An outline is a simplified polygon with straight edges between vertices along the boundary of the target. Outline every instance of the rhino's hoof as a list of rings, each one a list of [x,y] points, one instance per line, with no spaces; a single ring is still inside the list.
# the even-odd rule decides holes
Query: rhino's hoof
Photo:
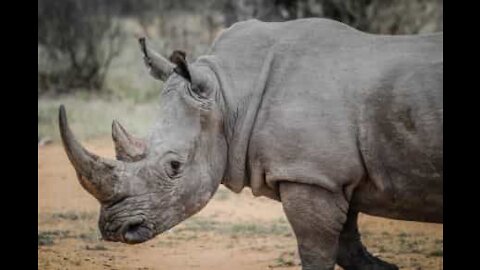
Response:
[[[399,268],[395,265],[379,259],[375,257],[373,257],[373,262],[365,266],[366,267],[359,268],[357,269],[366,270],[368,269],[373,270],[399,270]]]
[[[337,263],[345,270],[398,270],[399,268],[395,265],[382,260],[372,255],[364,249],[361,250],[365,251],[355,255],[351,254],[348,258],[348,260],[343,259]]]
[[[399,268],[395,265],[382,260],[378,258],[373,256],[369,256],[368,260],[363,262],[356,265],[348,266],[342,268],[345,270],[399,270]]]

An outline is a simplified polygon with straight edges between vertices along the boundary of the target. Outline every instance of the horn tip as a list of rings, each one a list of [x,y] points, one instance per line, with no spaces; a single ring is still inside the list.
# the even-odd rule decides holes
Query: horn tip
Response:
[[[59,122],[62,127],[64,127],[66,123],[66,112],[65,107],[62,103],[59,107]]]
[[[120,122],[118,120],[114,119],[112,122],[112,128],[117,129],[122,129],[122,130],[124,129]]]
[[[112,136],[114,140],[115,140],[118,135],[119,131],[121,128],[121,127],[120,123],[116,120],[114,119],[112,122]]]
[[[62,103],[59,107],[59,112],[63,114],[65,114],[65,107]]]

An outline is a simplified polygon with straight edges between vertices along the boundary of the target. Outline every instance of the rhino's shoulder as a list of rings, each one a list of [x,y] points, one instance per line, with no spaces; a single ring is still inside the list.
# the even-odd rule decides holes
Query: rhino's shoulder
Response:
[[[247,47],[244,45],[254,45],[267,42],[264,42],[270,40],[269,36],[272,36],[272,31],[273,25],[268,25],[270,24],[254,19],[245,21],[237,22],[228,28],[222,31],[217,37],[213,43],[211,48],[213,52],[214,51],[232,50],[234,48],[241,48],[245,49]]]

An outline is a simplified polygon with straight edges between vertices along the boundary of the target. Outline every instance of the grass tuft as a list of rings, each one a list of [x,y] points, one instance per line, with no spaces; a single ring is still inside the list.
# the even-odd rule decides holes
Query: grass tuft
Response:
[[[443,257],[443,250],[436,250],[432,251],[429,254],[428,252],[428,256],[435,257]]]
[[[67,211],[69,212],[59,213],[53,213],[52,216],[53,219],[59,219],[75,221],[78,220],[91,220],[95,218],[95,213],[91,212],[83,212]]]
[[[101,251],[108,250],[105,246],[99,244],[92,246],[86,245],[85,248],[87,250],[97,251]]]
[[[231,237],[250,236],[266,236],[270,235],[291,236],[291,231],[287,222],[282,219],[264,224],[252,223],[248,222],[236,223],[220,222],[198,217],[193,217],[186,221],[185,222],[183,227],[179,228],[176,232],[215,232],[231,236]]]
[[[55,244],[55,239],[61,239],[70,237],[70,231],[66,230],[66,231],[59,230],[55,230],[53,231],[42,231],[38,233],[38,246],[49,246]]]

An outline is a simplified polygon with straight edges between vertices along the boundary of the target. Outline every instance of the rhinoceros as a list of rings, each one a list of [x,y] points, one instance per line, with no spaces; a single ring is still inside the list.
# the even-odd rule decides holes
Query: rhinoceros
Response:
[[[158,116],[149,136],[142,139],[130,134],[115,120],[112,132],[116,153],[116,160],[99,157],[81,146],[69,128],[64,107],[59,109],[59,125],[65,150],[76,171],[80,184],[101,203],[99,228],[104,239],[132,244],[144,242],[173,227],[201,210],[213,196],[220,184],[237,193],[248,186],[255,196],[264,196],[280,202],[297,240],[302,269],[333,269],[336,263],[345,269],[399,269],[394,265],[372,256],[361,242],[357,224],[358,213],[402,220],[443,223],[443,33],[393,36],[363,33],[342,23],[326,19],[313,18],[284,22],[264,22],[253,20],[236,23],[217,37],[207,54],[188,64],[185,52],[175,51],[167,60],[148,46],[144,38],[139,39],[143,58],[153,77],[165,82],[160,95]]]

